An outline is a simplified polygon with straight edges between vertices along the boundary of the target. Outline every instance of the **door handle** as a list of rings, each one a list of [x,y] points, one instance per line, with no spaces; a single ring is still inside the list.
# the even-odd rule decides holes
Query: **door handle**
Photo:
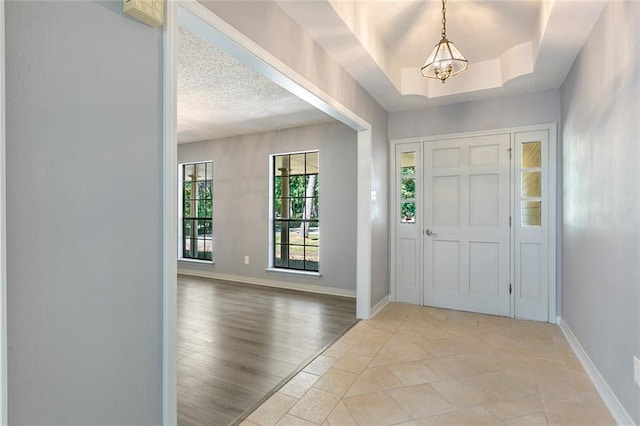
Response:
[[[425,232],[426,235],[433,237],[437,237],[438,235],[438,234],[431,231],[431,229],[426,229]]]

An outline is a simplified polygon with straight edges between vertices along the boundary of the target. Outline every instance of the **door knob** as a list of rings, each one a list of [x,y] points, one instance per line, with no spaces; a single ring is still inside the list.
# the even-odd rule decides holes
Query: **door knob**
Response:
[[[427,229],[425,232],[426,235],[434,237],[437,237],[438,234],[435,233],[430,230],[432,229]]]

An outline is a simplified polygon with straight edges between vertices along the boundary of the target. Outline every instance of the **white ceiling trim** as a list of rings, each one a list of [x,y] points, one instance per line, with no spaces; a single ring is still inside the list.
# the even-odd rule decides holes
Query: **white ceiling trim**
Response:
[[[400,68],[397,64],[407,63],[406,58],[400,58],[401,52],[394,51],[394,46],[387,46],[381,36],[384,22],[377,27],[366,19],[366,7],[386,8],[391,16],[409,5],[415,9],[421,2],[400,1],[390,2],[371,0],[350,1],[338,0],[321,0],[306,2],[279,0],[280,7],[295,20],[388,111],[394,111],[547,89],[560,86],[607,2],[603,0],[542,0],[536,10],[538,15],[525,41],[513,35],[519,42],[512,46],[507,45],[498,56],[470,62],[469,70],[444,84],[435,80],[426,79],[420,74],[421,58],[416,58],[416,66]],[[479,0],[456,1],[458,10],[476,5],[476,9],[491,11],[499,10],[505,2],[488,2]],[[456,29],[451,38],[469,39],[478,35],[465,33],[465,26]],[[504,31],[503,26],[492,27],[487,23],[488,31]],[[531,2],[527,2],[527,11],[532,10]],[[510,39],[509,33],[504,33],[505,41]],[[519,6],[511,4],[511,11]],[[484,17],[476,16],[480,22]]]

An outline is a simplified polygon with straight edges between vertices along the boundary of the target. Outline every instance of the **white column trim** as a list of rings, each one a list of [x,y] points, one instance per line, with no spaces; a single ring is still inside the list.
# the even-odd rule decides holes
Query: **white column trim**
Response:
[[[611,413],[617,424],[632,426],[636,425],[632,418],[618,399],[610,387],[576,337],[567,323],[560,317],[558,317],[558,323],[561,330],[586,372],[590,378],[603,401]]]
[[[163,248],[163,379],[163,425],[177,425],[177,253],[176,249],[177,233],[177,169],[178,165],[177,154],[177,61],[176,57],[177,39],[177,3],[173,0],[167,0],[166,5],[166,19],[164,28],[163,89]]]
[[[0,363],[0,424],[8,425],[7,386],[7,311],[6,296],[7,286],[6,263],[6,141],[5,100],[5,35],[4,0],[0,1],[0,325],[0,350],[1,354]]]

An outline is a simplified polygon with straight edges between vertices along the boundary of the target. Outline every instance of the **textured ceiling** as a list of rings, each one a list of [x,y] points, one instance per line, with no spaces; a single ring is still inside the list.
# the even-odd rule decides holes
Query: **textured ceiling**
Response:
[[[179,27],[179,38],[177,54],[178,74],[178,142],[182,143],[216,139],[230,136],[262,132],[330,121],[334,120],[238,61],[226,53],[198,37],[184,27]]]

